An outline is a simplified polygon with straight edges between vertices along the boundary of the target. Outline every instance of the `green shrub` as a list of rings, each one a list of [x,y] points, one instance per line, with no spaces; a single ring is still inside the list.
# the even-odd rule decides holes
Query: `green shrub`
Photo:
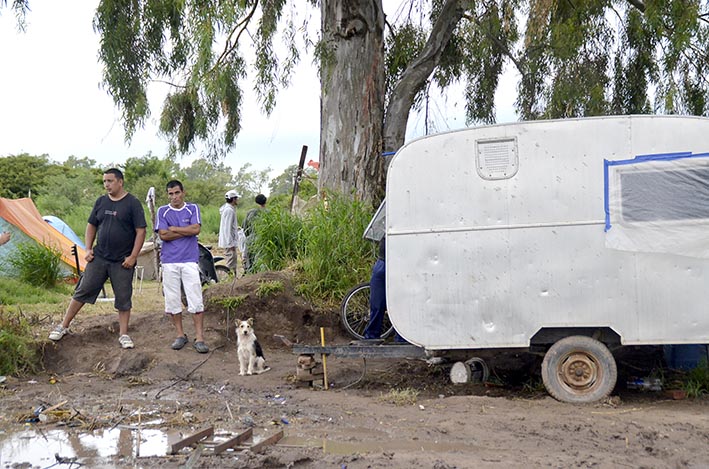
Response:
[[[29,322],[21,313],[14,313],[7,311],[0,305],[0,351],[0,375],[16,375],[28,372],[36,372],[40,359]]]
[[[373,214],[369,204],[347,198],[343,196],[329,198],[327,204],[321,203],[311,211],[304,222],[304,251],[299,261],[303,275],[303,287],[298,289],[311,297],[339,301],[351,287],[369,278],[375,260],[373,243],[362,238],[363,233]]]
[[[253,227],[255,234],[248,248],[254,255],[254,271],[282,270],[291,262],[297,259],[303,247],[303,220],[281,208],[265,209],[260,215],[254,219]]]
[[[52,247],[34,243],[21,243],[16,246],[16,250],[7,258],[15,277],[26,283],[39,286],[48,287],[54,287],[59,279],[61,272],[61,254],[59,250]]]

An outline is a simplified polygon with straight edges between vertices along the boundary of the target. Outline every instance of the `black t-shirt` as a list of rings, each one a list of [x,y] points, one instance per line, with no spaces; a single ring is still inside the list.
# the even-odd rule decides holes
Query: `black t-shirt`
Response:
[[[97,198],[87,222],[97,227],[97,240],[94,249],[94,254],[110,261],[122,261],[132,253],[136,235],[136,228],[146,228],[146,223],[143,207],[136,197],[129,193],[119,201],[112,201],[107,194]]]
[[[379,242],[378,251],[378,260],[386,261],[386,244],[385,237],[384,235]]]

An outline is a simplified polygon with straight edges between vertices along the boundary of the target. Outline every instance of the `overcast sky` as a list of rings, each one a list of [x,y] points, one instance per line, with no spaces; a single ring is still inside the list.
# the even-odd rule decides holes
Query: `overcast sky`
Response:
[[[13,12],[6,6],[0,13],[0,156],[24,153],[35,155],[47,154],[53,161],[63,161],[70,155],[95,159],[100,165],[121,164],[126,158],[143,156],[150,152],[161,157],[167,153],[167,143],[157,133],[157,123],[166,85],[152,85],[149,96],[152,114],[145,127],[136,132],[130,145],[125,143],[120,113],[107,93],[100,88],[101,68],[98,62],[98,35],[93,31],[92,22],[98,0],[86,0],[74,3],[69,8],[64,1],[32,1],[25,32],[18,32]],[[275,110],[269,119],[262,115],[254,99],[247,99],[242,112],[242,128],[234,148],[223,161],[235,171],[246,163],[251,163],[254,169],[273,168],[272,176],[278,176],[287,166],[298,163],[302,145],[308,145],[308,159],[318,160],[319,134],[319,84],[316,72],[309,57],[303,59],[291,87],[279,93]],[[463,108],[450,103],[460,101],[460,96],[450,100],[438,99],[431,106],[436,125],[434,130],[441,131],[464,127]],[[498,121],[505,122],[516,120],[512,109],[513,93],[497,92]],[[423,135],[425,131],[422,116],[412,116],[407,139]],[[200,154],[183,156],[180,164],[187,165]],[[514,84],[514,77],[508,75],[508,91]]]

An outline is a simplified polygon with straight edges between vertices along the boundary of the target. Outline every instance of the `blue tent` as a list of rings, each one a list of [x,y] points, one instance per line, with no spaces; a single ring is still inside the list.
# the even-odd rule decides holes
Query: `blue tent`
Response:
[[[47,223],[66,237],[83,249],[85,249],[84,243],[66,223],[58,217],[48,215],[42,217]]]

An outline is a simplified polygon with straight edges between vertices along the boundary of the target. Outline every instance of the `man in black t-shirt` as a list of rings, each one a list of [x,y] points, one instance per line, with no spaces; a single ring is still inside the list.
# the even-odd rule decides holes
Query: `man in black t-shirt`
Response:
[[[146,223],[143,207],[138,199],[124,190],[124,179],[121,170],[113,168],[106,171],[103,176],[103,183],[107,193],[97,199],[89,217],[85,237],[87,266],[65,313],[62,324],[55,327],[49,334],[49,339],[57,341],[67,334],[70,323],[85,303],[94,304],[107,279],[111,280],[115,298],[114,305],[119,315],[119,342],[121,347],[126,349],[135,347],[127,333],[132,303],[132,281],[135,266],[146,235]]]

